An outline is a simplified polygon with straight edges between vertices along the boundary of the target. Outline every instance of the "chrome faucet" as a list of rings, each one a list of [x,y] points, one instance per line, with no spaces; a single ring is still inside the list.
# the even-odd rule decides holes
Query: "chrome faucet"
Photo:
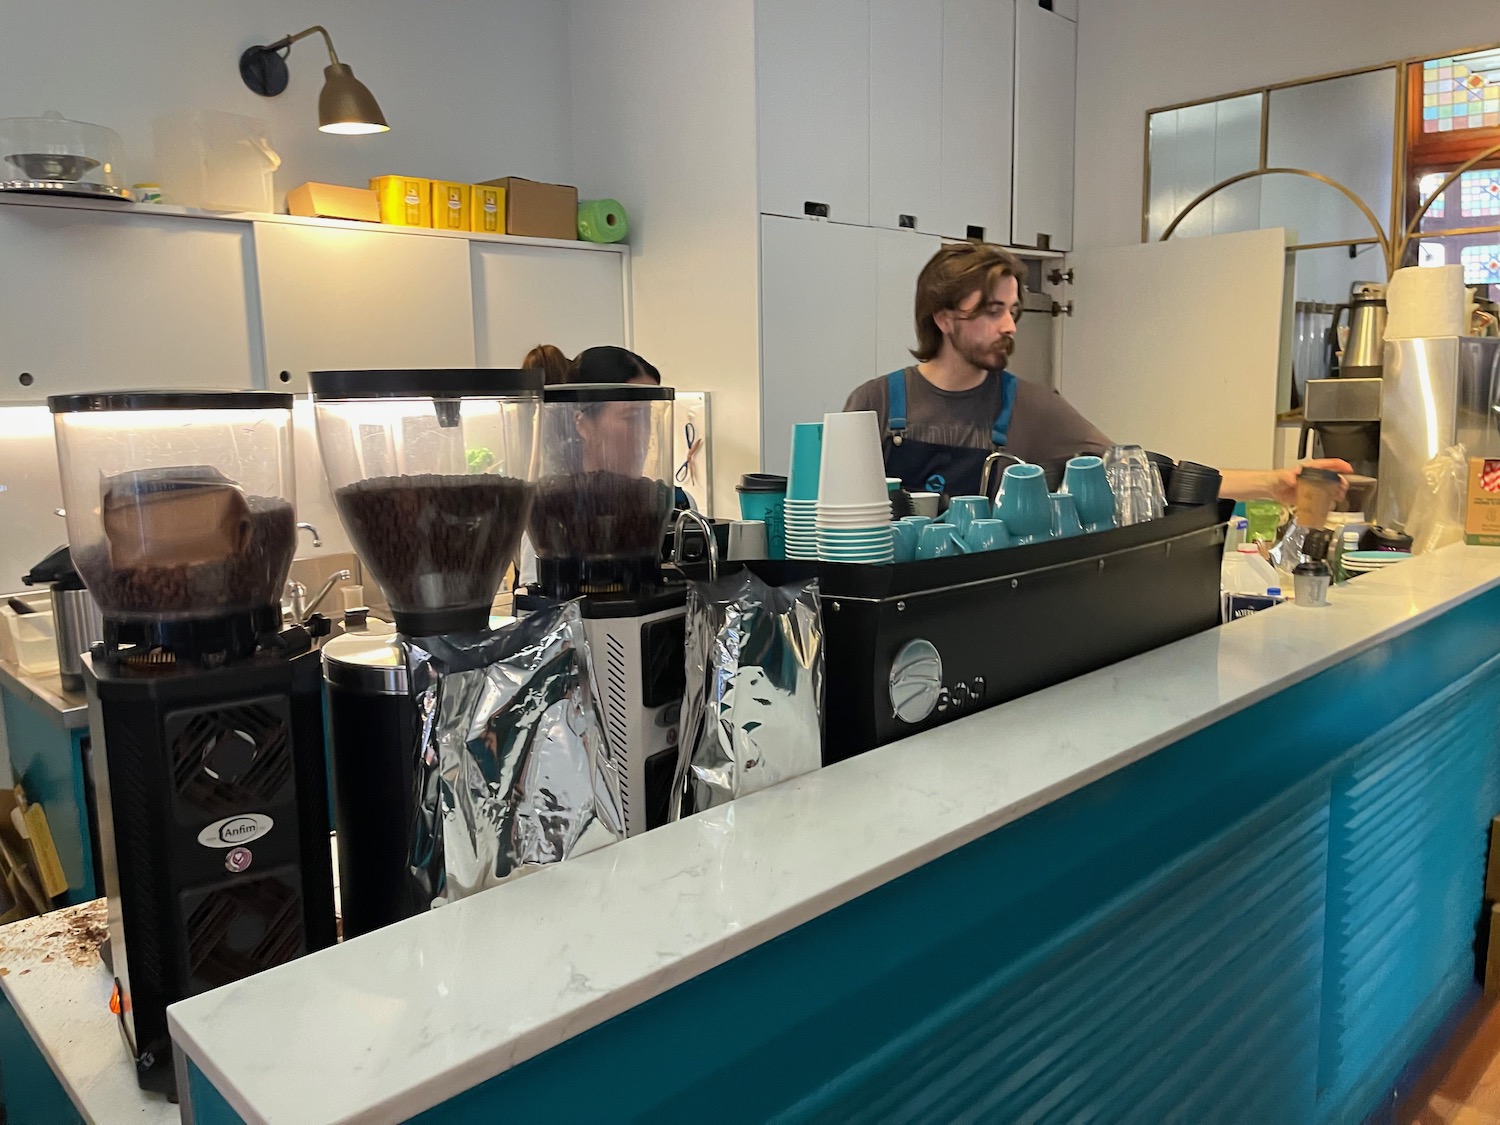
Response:
[[[319,533],[315,526],[306,522],[300,522],[295,525],[299,529],[309,532],[312,538],[312,546],[315,548],[321,548],[322,542]]]
[[[302,583],[294,581],[290,583],[292,619],[297,622],[304,622],[311,616],[337,583],[350,580],[353,574],[347,569],[342,569],[332,574],[318,592],[310,601],[306,601],[306,588]]]

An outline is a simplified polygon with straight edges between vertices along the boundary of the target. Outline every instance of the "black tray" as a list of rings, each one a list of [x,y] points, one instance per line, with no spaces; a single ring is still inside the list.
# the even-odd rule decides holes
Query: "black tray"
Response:
[[[885,566],[775,561],[748,564],[772,585],[818,578],[824,601],[827,665],[824,759],[828,764],[982,709],[1064,681],[1215,626],[1220,620],[1219,584],[1225,525],[1234,504],[1223,500],[1218,505],[1172,510],[1159,521],[1079,537],[972,555]],[[890,680],[899,655],[918,639],[931,643],[941,660],[940,687],[931,712],[912,723],[895,716]]]

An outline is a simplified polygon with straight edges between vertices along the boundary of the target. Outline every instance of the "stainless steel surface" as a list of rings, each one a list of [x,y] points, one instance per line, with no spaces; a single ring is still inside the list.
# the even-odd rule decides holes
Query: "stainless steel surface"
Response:
[[[1500,414],[1495,410],[1500,401],[1500,339],[1485,337],[1437,337],[1389,341],[1385,345],[1385,372],[1383,392],[1377,518],[1379,523],[1399,529],[1404,528],[1418,490],[1423,487],[1422,468],[1445,448],[1461,442],[1468,456],[1500,456]]]
[[[391,634],[384,635],[349,633],[329,640],[322,647],[324,680],[330,685],[368,694],[407,695],[409,680],[405,650],[398,636]]]
[[[80,729],[88,725],[89,720],[86,696],[81,693],[72,693],[65,690],[57,676],[34,677],[22,672],[16,663],[0,660],[0,686],[23,701],[35,707],[57,726],[66,730]]]
[[[943,685],[942,679],[943,667],[941,655],[932,643],[924,639],[917,639],[909,642],[898,652],[892,664],[888,680],[890,699],[894,715],[904,722],[915,724],[925,720],[937,704]]]
[[[71,692],[84,691],[83,658],[94,642],[102,640],[102,616],[96,601],[87,589],[73,590],[60,590],[54,587],[50,593],[59,663],[59,679],[64,689]]]
[[[1381,421],[1381,397],[1384,380],[1379,378],[1339,378],[1308,381],[1303,415],[1308,422],[1342,422]]]
[[[134,197],[130,190],[85,181],[81,182],[25,179],[0,181],[0,191],[109,199],[132,202]]]

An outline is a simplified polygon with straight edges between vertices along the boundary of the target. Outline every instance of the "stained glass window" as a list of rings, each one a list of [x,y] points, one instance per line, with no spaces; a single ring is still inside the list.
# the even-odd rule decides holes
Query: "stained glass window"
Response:
[[[1465,217],[1480,217],[1500,215],[1500,171],[1486,170],[1465,172],[1460,178],[1461,213]]]
[[[1425,203],[1430,196],[1442,183],[1445,177],[1444,173],[1434,173],[1420,177],[1419,188],[1421,202]],[[1436,199],[1426,213],[1426,218],[1433,219],[1441,219],[1445,217],[1446,194]]]
[[[1470,55],[1429,60],[1423,64],[1423,88],[1422,129],[1425,134],[1500,126],[1500,51],[1484,51]]]
[[[1464,246],[1460,256],[1464,271],[1466,285],[1500,284],[1500,245]]]

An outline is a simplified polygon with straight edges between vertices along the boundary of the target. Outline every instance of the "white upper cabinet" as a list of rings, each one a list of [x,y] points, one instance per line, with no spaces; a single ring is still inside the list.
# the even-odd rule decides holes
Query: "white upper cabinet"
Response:
[[[942,203],[941,176],[941,127],[943,83],[943,0],[870,0],[870,225],[879,227],[937,232]]]
[[[137,389],[244,389],[261,385],[261,349],[254,330],[250,230],[241,224],[56,207],[15,205],[0,207],[0,259],[11,265],[12,279],[0,304],[0,402],[37,401],[51,394]]]
[[[767,472],[786,473],[792,424],[820,420],[826,412],[840,411],[855,387],[881,373],[877,359],[877,231],[866,227],[766,216],[761,218],[762,464]],[[718,426],[733,425],[733,420],[720,417]]]
[[[1041,6],[1037,0],[1016,0],[1016,39],[1013,244],[1066,251],[1072,248],[1077,25],[1072,18]]]
[[[469,367],[475,364],[468,240],[430,237],[369,229],[277,223],[255,223],[255,238],[268,384],[272,390],[306,390],[309,370],[420,367]]]
[[[576,250],[477,241],[471,245],[476,356],[480,367],[518,367],[527,352],[540,343],[550,343],[571,357],[589,347],[601,345],[626,346],[624,282],[620,255],[581,248]]]
[[[951,237],[978,237],[995,244],[1011,241],[1012,121],[1015,66],[1015,0],[944,0],[942,21],[941,162],[941,210],[935,232]]]
[[[870,222],[870,0],[756,0],[756,42],[760,212],[798,217],[826,207],[826,217],[838,222],[864,225]]]

